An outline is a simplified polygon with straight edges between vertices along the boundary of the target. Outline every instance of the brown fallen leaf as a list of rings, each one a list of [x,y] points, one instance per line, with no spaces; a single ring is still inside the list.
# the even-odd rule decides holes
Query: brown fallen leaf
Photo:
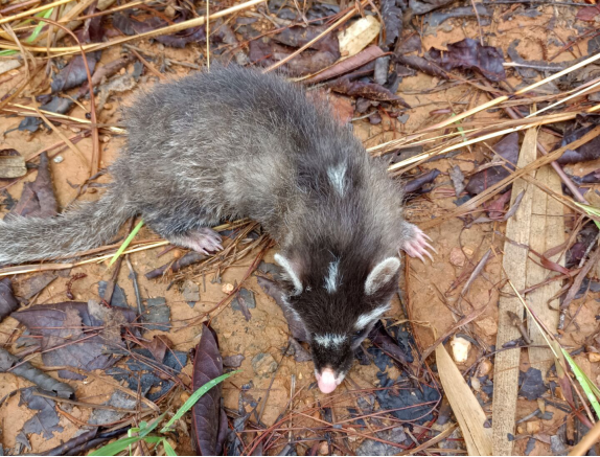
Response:
[[[302,76],[315,73],[331,65],[337,60],[336,56],[327,51],[315,50],[308,49],[303,52],[280,67],[281,71],[291,76]],[[264,67],[268,67],[284,59],[292,53],[293,49],[278,44],[271,40],[266,40],[258,39],[250,42],[250,47],[249,58],[252,63]]]
[[[29,300],[43,290],[58,277],[54,272],[48,272],[43,272],[26,278],[18,283],[18,296]]]
[[[447,70],[458,69],[467,69],[476,70],[491,81],[496,82],[501,81],[506,79],[506,74],[504,68],[504,59],[501,49],[490,46],[483,46],[476,40],[467,38],[461,41],[447,45],[447,51],[442,51],[434,48],[430,50],[428,54],[430,58],[443,68]]]
[[[111,308],[104,308],[105,313],[102,318],[94,314],[92,307],[88,303],[76,302],[64,302],[54,304],[38,305],[13,313],[11,316],[21,323],[27,326],[32,335],[41,337],[42,359],[45,366],[55,366],[74,367],[86,370],[105,369],[111,366],[119,360],[121,356],[115,349],[123,345],[120,335],[121,327],[136,320],[136,314],[129,309]],[[67,370],[59,370],[59,376],[68,379],[78,379],[79,375]]]
[[[396,54],[395,57],[396,62],[398,63],[430,75],[446,79],[448,76],[439,66],[429,61],[422,57],[415,55],[404,55]]]
[[[484,208],[488,211],[488,215],[490,220],[502,220],[506,212],[504,209],[506,203],[510,201],[511,193],[510,190],[498,196],[494,201],[484,203]]]
[[[411,108],[400,96],[391,92],[384,87],[374,83],[368,83],[360,81],[352,81],[347,77],[341,77],[327,84],[327,87],[336,92],[351,96],[363,97],[371,100],[386,101],[401,105],[406,108]]]
[[[162,362],[168,349],[173,348],[173,343],[166,336],[162,335],[155,335],[150,343],[146,344],[145,346],[150,352],[157,362]]]
[[[576,15],[576,18],[581,21],[590,22],[595,22],[598,15],[600,15],[600,5],[593,5],[595,6],[584,7],[579,9]]]
[[[411,193],[417,193],[422,194],[430,191],[432,189],[429,187],[423,187],[433,182],[441,172],[437,169],[433,169],[408,182],[404,186],[404,191],[406,194]]]
[[[67,66],[60,71],[54,78],[51,84],[52,93],[62,92],[78,86],[87,81],[87,73],[85,64],[82,56],[78,55],[73,57]],[[93,73],[96,65],[101,55],[101,51],[92,52],[86,53],[87,64],[91,73]]]
[[[569,149],[556,161],[560,164],[566,164],[590,161],[600,158],[600,138],[596,136],[593,140],[574,150]],[[595,125],[583,127],[564,135],[560,145],[562,147],[580,138],[593,129]]]
[[[192,444],[198,455],[222,455],[222,449],[228,428],[227,419],[221,406],[222,396],[222,386],[220,382],[201,397],[192,409]],[[223,361],[218,346],[216,334],[210,327],[204,325],[202,335],[195,353],[193,375],[193,387],[194,391],[223,374]]]
[[[311,26],[303,27],[298,26],[285,28],[282,32],[273,36],[273,40],[290,47],[299,48],[305,45],[318,36],[328,28],[327,26]],[[308,48],[328,52],[337,59],[340,57],[339,42],[336,34],[330,33],[313,44]]]
[[[35,367],[28,362],[24,361],[13,355],[4,349],[0,347],[0,372],[9,372],[14,375],[18,376],[31,382],[47,392],[54,393],[60,397],[65,398],[69,398],[74,394],[74,389],[67,384],[54,379],[43,371]]]
[[[306,85],[315,84],[319,82],[328,80],[347,73],[363,66],[384,55],[383,50],[377,46],[370,46],[362,51],[348,58],[337,63],[315,75],[303,81]]]
[[[510,175],[510,171],[500,165],[491,167],[476,173],[470,179],[464,189],[472,195],[476,195],[481,193],[498,182]],[[516,131],[503,138],[495,144],[493,148],[496,153],[502,157],[509,163],[506,165],[509,169],[515,169],[509,165],[517,162],[519,151],[519,135]]]
[[[0,322],[7,316],[18,309],[19,304],[13,294],[11,280],[8,278],[3,278],[0,282]]]
[[[139,34],[165,27],[169,23],[158,17],[152,17],[146,20],[142,21],[122,13],[115,13],[113,16],[113,22],[114,26],[126,35],[132,35]],[[205,27],[203,26],[194,27],[169,35],[161,35],[154,37],[155,40],[167,46],[178,48],[183,48],[189,43],[203,42],[206,38]],[[177,23],[185,20],[185,16],[181,16],[173,22]]]
[[[397,5],[396,0],[381,0],[381,13],[384,24],[385,38],[383,41],[383,45],[387,50],[393,44],[394,44],[402,32],[403,28],[402,20],[403,18],[403,12]]]
[[[54,193],[49,167],[47,153],[43,152],[40,156],[40,164],[38,170],[38,174],[34,182],[25,184],[20,200],[5,217],[6,221],[16,217],[51,217],[57,215],[58,205]]]

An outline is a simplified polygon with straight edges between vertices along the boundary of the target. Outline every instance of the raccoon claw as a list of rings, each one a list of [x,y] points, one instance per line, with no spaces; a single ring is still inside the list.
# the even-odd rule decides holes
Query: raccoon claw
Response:
[[[433,261],[433,258],[428,249],[431,249],[434,253],[438,253],[432,245],[427,242],[427,240],[431,241],[431,238],[427,235],[419,228],[415,227],[415,233],[413,237],[403,243],[402,248],[406,253],[412,257],[418,257],[421,261],[425,261],[423,255],[425,255]]]
[[[202,228],[171,241],[175,242],[174,243],[201,253],[207,255],[211,252],[221,251],[223,248],[221,243],[223,238],[215,231],[209,228]]]

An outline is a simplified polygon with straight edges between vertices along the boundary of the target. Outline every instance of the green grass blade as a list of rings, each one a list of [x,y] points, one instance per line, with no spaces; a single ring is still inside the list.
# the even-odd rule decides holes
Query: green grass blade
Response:
[[[460,132],[461,136],[466,140],[466,137],[464,133],[464,128],[459,125],[461,125],[460,121],[458,121],[454,123],[457,127],[457,131]],[[454,117],[457,115],[454,113],[452,113],[450,117]]]
[[[43,28],[46,24],[47,23],[43,21],[39,21],[41,22],[36,26],[31,34],[25,41],[25,42],[29,43],[35,40],[42,30]],[[52,13],[54,9],[55,8],[50,8],[37,14],[36,15],[36,16],[45,18],[45,19],[49,18]]]
[[[146,436],[156,428],[166,415],[166,412],[162,414],[157,418],[149,425],[148,426],[147,422],[145,427],[139,427],[141,428],[139,436],[142,437]]]
[[[122,244],[119,249],[111,259],[109,265],[111,267],[118,258],[127,248],[133,239],[137,234],[143,225],[143,220],[141,220],[132,231],[126,239]]]
[[[573,203],[586,211],[587,214],[590,215],[597,217],[600,217],[600,209],[599,209],[595,207],[583,204],[576,202]],[[600,230],[600,222],[597,221],[593,219],[594,222]]]
[[[574,373],[576,378],[578,382],[581,386],[585,393],[597,416],[600,417],[600,404],[598,403],[598,399],[594,393],[594,389],[590,386],[595,386],[578,366],[575,362],[571,357],[567,351],[561,348],[562,352]]]
[[[141,440],[143,440],[151,444],[160,442],[162,438],[157,436],[141,437],[133,437],[125,438],[118,440],[103,447],[87,455],[90,456],[113,456],[121,452],[131,445]]]
[[[161,433],[167,433],[174,422],[182,417],[185,413],[191,409],[194,405],[205,393],[218,384],[224,380],[237,373],[241,371],[239,370],[233,372],[227,373],[216,378],[208,382],[201,387],[193,393],[190,397],[179,409],[166,425],[161,429]]]
[[[162,443],[165,449],[165,451],[166,455],[171,456],[177,456],[177,454],[173,448],[169,443],[166,438],[163,438]]]

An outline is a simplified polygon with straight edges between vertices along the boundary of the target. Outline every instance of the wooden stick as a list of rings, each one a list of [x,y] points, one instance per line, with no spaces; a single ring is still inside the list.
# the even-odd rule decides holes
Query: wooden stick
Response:
[[[578,444],[573,447],[571,451],[568,455],[571,456],[582,456],[586,455],[593,445],[597,443],[600,439],[600,420],[589,431]]]

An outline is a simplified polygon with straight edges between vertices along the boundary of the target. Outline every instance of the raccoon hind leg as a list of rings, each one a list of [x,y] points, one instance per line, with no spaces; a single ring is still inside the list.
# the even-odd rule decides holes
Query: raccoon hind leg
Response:
[[[191,249],[201,253],[205,254],[222,250],[222,239],[220,235],[209,227],[218,223],[218,218],[203,210],[189,211],[182,211],[176,208],[166,212],[149,211],[144,214],[144,218],[147,224],[159,235],[175,245]]]
[[[222,238],[219,233],[208,227],[201,227],[190,231],[185,234],[173,235],[166,237],[170,243],[191,249],[204,254],[208,254],[210,252],[216,252],[222,250]]]

